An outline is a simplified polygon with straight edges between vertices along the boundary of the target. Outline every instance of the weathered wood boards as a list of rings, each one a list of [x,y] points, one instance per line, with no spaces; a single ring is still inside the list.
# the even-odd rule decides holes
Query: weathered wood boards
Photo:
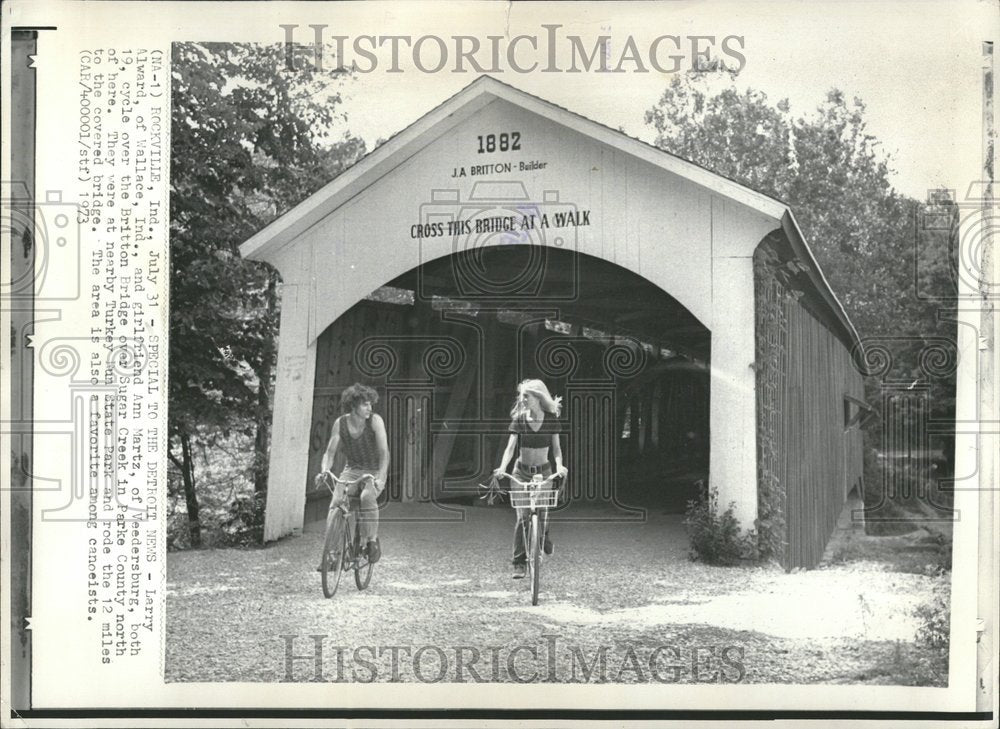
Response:
[[[833,334],[807,307],[802,299],[772,276],[759,258],[756,265],[758,454],[759,461],[758,484],[762,516],[770,521],[774,530],[772,546],[785,569],[810,568],[818,564],[850,490],[862,482],[862,434],[857,427],[846,428],[844,396],[864,399],[862,378],[853,365],[847,343]]]

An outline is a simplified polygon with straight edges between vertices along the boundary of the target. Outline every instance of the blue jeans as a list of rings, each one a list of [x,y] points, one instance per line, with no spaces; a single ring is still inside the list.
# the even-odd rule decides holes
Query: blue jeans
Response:
[[[517,564],[525,564],[527,560],[525,544],[525,530],[530,530],[530,510],[526,508],[515,508],[517,519],[514,527],[513,548],[513,556],[512,563]],[[530,482],[535,474],[523,469],[519,459],[515,464],[513,472],[514,477],[523,482]],[[545,464],[540,471],[534,472],[542,474],[543,478],[548,478],[553,472],[550,464]],[[544,521],[545,540],[548,540],[548,534],[549,526],[547,517]]]
[[[328,520],[332,516],[334,508],[344,503],[346,499],[350,500],[349,508],[358,515],[362,545],[377,537],[379,518],[377,499],[382,490],[377,490],[373,483],[367,481],[362,484],[357,484],[350,487],[350,493],[347,487],[339,483],[335,484]],[[343,480],[354,480],[372,471],[353,467],[346,467],[338,477]]]

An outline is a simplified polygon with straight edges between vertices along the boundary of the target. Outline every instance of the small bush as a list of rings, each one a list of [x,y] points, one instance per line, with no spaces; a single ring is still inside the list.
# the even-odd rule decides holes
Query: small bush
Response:
[[[688,530],[690,541],[689,557],[693,560],[716,565],[735,565],[747,560],[758,559],[757,536],[753,529],[742,533],[734,512],[735,502],[731,503],[724,512],[719,513],[717,489],[712,489],[705,495],[704,490],[699,498],[688,502],[684,522]]]
[[[915,636],[918,644],[931,648],[935,648],[947,651],[950,641],[950,573],[945,572],[940,575],[931,600],[917,607],[914,613],[920,622]]]
[[[190,548],[190,537],[189,524],[186,513],[175,510],[171,510],[168,514],[167,519],[167,547],[168,551],[177,551]]]
[[[243,546],[260,545],[263,541],[263,535],[265,504],[265,498],[263,494],[243,494],[237,496],[229,505],[227,515],[220,521],[220,528],[222,540],[225,544],[236,546]]]

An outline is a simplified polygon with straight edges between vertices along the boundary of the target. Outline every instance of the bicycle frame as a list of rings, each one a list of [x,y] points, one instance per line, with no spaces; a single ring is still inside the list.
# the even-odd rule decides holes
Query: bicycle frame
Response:
[[[343,513],[346,520],[348,534],[352,536],[350,543],[352,560],[351,564],[352,568],[357,569],[365,565],[359,563],[358,556],[360,537],[360,523],[356,509],[352,508],[355,499],[359,498],[360,492],[354,495],[350,491],[350,487],[368,481],[374,482],[374,477],[370,474],[365,474],[358,478],[350,481],[344,480],[328,472],[329,478],[335,485],[326,484],[331,493],[331,499],[330,510],[338,509]],[[345,486],[345,499],[339,504],[333,503],[336,496],[336,484]]]
[[[353,494],[349,491],[351,487],[367,481],[374,483],[374,476],[371,474],[364,474],[356,479],[348,481],[340,478],[327,471],[323,473],[326,477],[324,484],[330,492],[332,499],[336,497],[336,485],[341,485],[345,487],[345,496],[349,499],[358,497],[361,493]],[[338,507],[343,509],[344,504],[339,504]],[[333,503],[331,500],[331,508],[333,508]]]
[[[331,493],[331,501],[327,517],[321,566],[323,589],[324,595],[329,598],[336,592],[341,572],[350,569],[354,571],[356,585],[360,591],[366,588],[371,576],[372,564],[361,553],[360,520],[352,507],[353,501],[361,494],[351,494],[350,487],[367,480],[375,480],[371,474],[366,474],[352,481],[343,480],[326,471],[323,480],[324,484]],[[331,535],[338,518],[343,518],[342,543],[338,544],[331,544]],[[337,560],[331,565],[328,556],[331,550],[342,546],[342,552],[335,552]],[[337,503],[337,485],[345,486],[344,499]],[[332,568],[335,575],[331,588],[327,575]],[[333,536],[335,542],[340,540]]]
[[[544,551],[543,542],[548,520],[548,509],[557,505],[560,489],[547,489],[543,487],[560,477],[556,473],[545,479],[538,477],[530,482],[524,482],[509,474],[504,474],[512,482],[521,488],[509,492],[512,507],[519,511],[523,509],[527,518],[522,518],[518,515],[524,543],[532,597],[532,605],[537,605],[540,583],[540,574]]]

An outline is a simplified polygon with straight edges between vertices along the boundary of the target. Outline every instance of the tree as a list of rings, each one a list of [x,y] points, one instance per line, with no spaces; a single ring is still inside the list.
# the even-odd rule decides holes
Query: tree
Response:
[[[173,45],[172,62],[170,400],[171,459],[182,473],[193,547],[201,541],[191,440],[235,429],[254,436],[254,487],[259,497],[265,493],[278,308],[276,271],[265,264],[242,260],[237,247],[280,213],[294,206],[364,154],[364,142],[346,133],[331,141],[336,124],[347,120],[339,112],[341,83],[348,77],[343,71],[285,70],[282,46],[182,43]]]
[[[811,114],[794,116],[787,98],[773,103],[760,90],[736,88],[736,74],[716,67],[674,78],[656,104],[646,114],[646,122],[656,130],[655,145],[790,205],[818,262],[863,340],[886,340],[894,361],[887,378],[931,380],[931,405],[937,418],[953,419],[955,375],[948,365],[927,369],[927,350],[955,337],[955,325],[947,313],[954,310],[955,273],[952,259],[957,237],[957,209],[947,196],[936,192],[925,205],[898,192],[891,186],[891,158],[867,129],[864,102],[833,88]],[[869,401],[879,401],[881,382],[868,377]],[[877,445],[879,432],[867,432],[870,445]],[[925,225],[928,215],[944,225]]]
[[[880,151],[878,141],[867,132],[861,99],[848,103],[843,93],[832,89],[812,116],[793,118],[787,98],[772,105],[764,93],[750,88],[740,93],[732,82],[736,75],[714,72],[675,77],[657,104],[647,112],[646,119],[656,130],[656,145],[726,177],[788,203],[826,275],[858,329],[871,334],[906,315],[909,302],[904,281],[909,272],[899,265],[912,241],[912,222],[917,203],[896,193],[889,180],[889,157]],[[712,94],[710,86],[728,75],[731,84]]]

